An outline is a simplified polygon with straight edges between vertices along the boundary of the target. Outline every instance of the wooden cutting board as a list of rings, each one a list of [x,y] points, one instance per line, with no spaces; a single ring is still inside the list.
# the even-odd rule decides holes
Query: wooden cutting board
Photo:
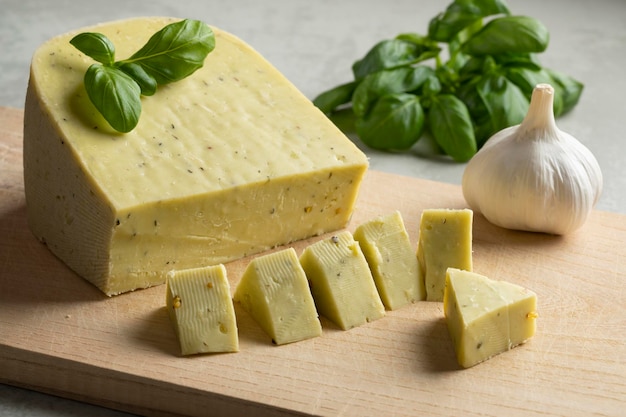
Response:
[[[388,313],[385,318],[345,332],[323,319],[324,334],[318,338],[277,348],[248,315],[237,307],[240,342],[240,353],[180,357],[178,343],[164,307],[164,285],[109,298],[68,269],[31,235],[26,221],[22,174],[22,110],[0,108],[0,382],[11,384],[118,409],[153,416],[184,415],[254,415],[395,416],[440,415],[469,416],[624,415],[626,397],[626,216],[595,211],[582,230],[565,237],[510,231],[491,226],[479,214],[474,217],[474,271],[528,287],[538,293],[539,315],[537,334],[530,342],[470,369],[458,368],[443,316],[442,303],[422,302]],[[428,208],[462,208],[466,206],[458,186],[370,171],[366,177],[350,229],[374,216],[400,210],[415,245],[421,210]],[[248,260],[228,264],[231,284],[234,288]],[[311,240],[294,245],[299,253]]]

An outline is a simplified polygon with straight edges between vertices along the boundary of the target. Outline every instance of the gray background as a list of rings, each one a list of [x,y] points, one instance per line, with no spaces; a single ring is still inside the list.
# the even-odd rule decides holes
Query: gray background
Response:
[[[104,0],[100,1],[58,0],[0,0],[0,106],[23,108],[31,55],[37,46],[52,36],[99,22],[136,16],[164,15],[199,19],[235,34],[253,46],[290,79],[305,95],[312,98],[322,91],[351,79],[350,65],[377,42],[403,32],[426,32],[428,20],[447,6],[448,1],[427,0],[343,1],[321,0],[223,0]],[[579,106],[556,122],[560,128],[578,138],[596,155],[604,174],[604,192],[596,209],[626,214],[626,176],[622,168],[625,163],[626,89],[626,0],[509,0],[508,5],[515,14],[526,14],[540,19],[551,32],[550,47],[539,57],[545,66],[568,73],[586,84]],[[0,415],[8,417],[27,416],[120,416],[126,414],[0,384]],[[371,159],[371,169],[459,184],[465,165],[422,158],[415,153],[391,154],[364,149]]]

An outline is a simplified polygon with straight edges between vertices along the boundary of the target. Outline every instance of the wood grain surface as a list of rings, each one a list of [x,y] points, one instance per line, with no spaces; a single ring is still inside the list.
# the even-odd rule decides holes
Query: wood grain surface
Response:
[[[180,357],[178,343],[165,310],[165,287],[161,286],[109,298],[68,269],[31,235],[26,221],[22,174],[22,110],[0,108],[0,382],[11,384],[149,416],[192,415],[249,415],[396,416],[548,416],[625,415],[626,399],[626,216],[596,211],[582,229],[566,237],[510,231],[492,226],[476,213],[474,223],[474,271],[525,286],[538,293],[539,318],[536,336],[528,343],[467,370],[458,367],[445,323],[441,303],[423,301],[389,313],[385,318],[345,332],[323,319],[323,336],[277,348],[250,317],[237,306],[240,353]],[[461,208],[466,206],[458,186],[370,171],[366,177],[350,229],[374,216],[400,210],[415,246],[421,210],[428,208]],[[226,265],[233,289],[249,259]],[[298,253],[314,239],[294,245]]]

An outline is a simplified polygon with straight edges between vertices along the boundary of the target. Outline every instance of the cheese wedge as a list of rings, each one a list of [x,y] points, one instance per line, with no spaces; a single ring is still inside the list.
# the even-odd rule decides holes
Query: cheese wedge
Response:
[[[167,278],[166,293],[166,304],[169,315],[179,340],[182,355],[187,355],[200,353],[235,352],[239,351],[238,332],[235,314],[225,267],[220,265],[185,270],[170,271]]]
[[[255,320],[272,339],[275,344],[280,345],[304,340],[322,335],[322,329],[309,287],[305,273],[293,248],[289,248],[280,251],[255,258],[249,263],[235,291],[234,298]]]
[[[536,294],[520,286],[504,281],[496,281],[472,272],[451,268],[447,272],[446,285],[444,297],[444,312],[448,329],[454,345],[458,363],[463,367],[468,368],[525,342],[535,334],[537,313]]]
[[[85,71],[93,62],[68,43],[77,32],[91,31],[106,34],[116,46],[116,59],[126,58],[143,45],[151,35],[176,19],[166,18],[137,18],[85,28],[47,41],[33,55],[25,109],[24,144],[24,174],[28,222],[35,235],[68,266],[109,295],[163,283],[168,271],[228,262],[279,245],[344,227],[349,221],[360,184],[368,164],[366,156],[298,90],[252,48],[232,35],[215,28],[216,45],[201,69],[182,81],[159,87],[155,95],[142,98],[142,113],[137,127],[128,134],[113,133],[88,99],[82,82]]]
[[[425,293],[423,277],[420,272],[417,258],[413,249],[400,212],[397,211],[389,215],[378,217],[358,226],[354,233],[354,237],[359,243],[369,265],[378,291],[383,302],[387,309],[394,310],[410,303],[425,299]]]
[[[333,236],[314,243],[306,248],[300,257],[300,261],[307,276],[318,312],[330,320],[342,329],[347,330],[381,318],[385,316],[385,309],[376,288],[370,269],[358,243],[349,231],[344,231]]]
[[[426,299],[430,301],[443,301],[447,267],[451,267],[471,271],[472,267],[472,230],[473,212],[469,209],[456,210],[446,209],[427,209],[422,211],[417,252],[418,261],[424,277],[426,293]]]

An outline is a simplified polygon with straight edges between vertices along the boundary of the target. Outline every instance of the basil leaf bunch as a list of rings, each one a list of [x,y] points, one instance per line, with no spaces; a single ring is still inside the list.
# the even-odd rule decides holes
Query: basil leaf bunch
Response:
[[[157,86],[178,81],[187,77],[203,66],[205,58],[215,47],[215,39],[212,29],[201,21],[185,19],[168,25],[153,35],[143,47],[127,59],[115,61],[115,48],[111,41],[103,34],[89,32],[78,34],[70,40],[71,44],[83,53],[97,61],[88,68],[84,77],[84,84],[89,98],[111,127],[120,132],[127,133],[136,127],[141,113],[141,95],[149,96],[155,94]]]
[[[348,111],[354,122],[355,132],[365,145],[375,149],[399,151],[408,150],[421,138],[427,135],[432,138],[442,153],[460,162],[468,161],[490,136],[506,127],[521,123],[527,112],[532,91],[537,84],[548,83],[555,87],[554,113],[556,117],[576,106],[583,89],[583,84],[567,75],[541,66],[537,58],[538,54],[545,51],[549,42],[549,30],[539,21],[531,17],[513,15],[503,0],[454,0],[445,10],[430,20],[427,34],[403,33],[374,45],[362,59],[356,61],[352,66],[353,80],[321,93],[312,102],[324,112],[331,116]]]

